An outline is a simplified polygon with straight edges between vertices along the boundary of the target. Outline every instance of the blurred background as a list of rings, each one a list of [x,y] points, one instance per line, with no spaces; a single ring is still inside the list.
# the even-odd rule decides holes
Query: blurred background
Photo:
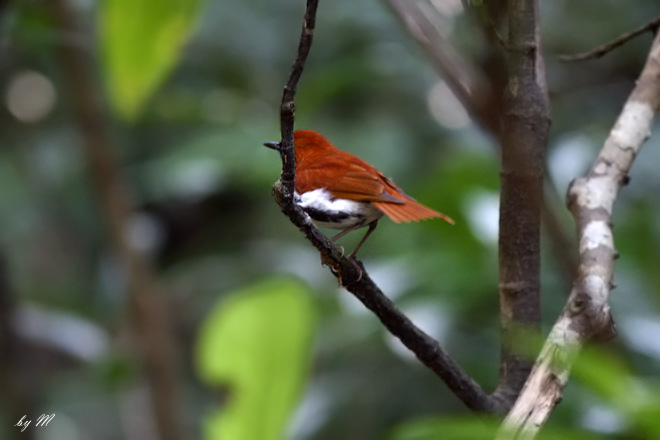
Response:
[[[297,47],[304,6],[302,0],[159,0],[0,1],[0,439],[220,439],[224,440],[477,438],[481,426],[435,375],[424,367],[322,267],[317,253],[280,212],[270,193],[281,167],[279,156],[261,143],[279,140],[279,100]],[[317,129],[339,147],[372,162],[418,200],[456,219],[455,227],[439,221],[397,225],[385,220],[359,253],[372,278],[420,326],[432,335],[488,392],[497,385],[499,342],[497,282],[498,158],[496,137],[473,121],[387,1],[321,0],[314,43],[297,94],[296,127]],[[620,337],[583,357],[547,430],[561,430],[563,438],[660,438],[660,250],[660,153],[657,136],[649,138],[615,207],[615,240],[620,253],[611,302]],[[560,245],[552,233],[543,234],[543,329],[548,329],[565,303],[572,281],[564,259],[575,254],[574,225],[562,201],[569,182],[590,167],[644,63],[653,35],[646,33],[599,60],[564,64],[558,56],[588,50],[648,21],[660,12],[658,0],[557,0],[541,3],[541,18],[552,110],[552,132],[547,154],[549,201],[569,246]],[[414,2],[432,19],[434,31],[490,80],[502,82],[502,49],[487,26],[481,1],[466,11],[459,0]],[[34,426],[40,414],[56,414],[47,427]],[[356,232],[341,241],[350,250],[362,235]],[[14,425],[25,415],[34,422],[22,432]]]

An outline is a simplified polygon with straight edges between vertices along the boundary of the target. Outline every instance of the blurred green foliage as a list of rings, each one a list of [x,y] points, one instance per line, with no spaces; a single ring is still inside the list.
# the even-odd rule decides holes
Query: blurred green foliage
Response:
[[[207,439],[253,439],[276,440],[283,437],[287,422],[306,381],[309,361],[310,346],[315,330],[315,312],[312,306],[309,289],[296,280],[272,279],[250,286],[231,294],[233,298],[224,300],[211,310],[200,331],[197,352],[197,362],[200,378],[210,387],[227,386],[228,402],[221,410],[208,417],[205,430]]]
[[[397,428],[392,435],[391,440],[491,440],[496,437],[501,421],[485,417],[478,419],[456,416],[442,419],[433,419],[410,422]],[[562,429],[554,427],[550,427],[541,431],[535,439],[542,440],[595,440],[603,437],[582,430],[572,429]]]
[[[575,376],[579,383],[596,396],[609,408],[622,418],[622,423],[628,428],[630,435],[636,438],[660,439],[660,380],[656,377],[647,377],[635,375],[622,359],[602,350],[591,348],[582,353],[574,369]]]
[[[38,432],[44,439],[132,438],[151,422],[138,370],[139,356],[126,352],[120,324],[126,320],[125,276],[108,245],[107,230],[90,179],[56,49],[58,44],[79,44],[93,52],[99,62],[99,82],[112,104],[117,150],[126,178],[138,196],[138,212],[127,227],[152,257],[174,315],[185,395],[180,408],[191,438],[211,438],[240,418],[273,417],[273,431],[286,430],[280,438],[324,440],[484,438],[494,426],[472,417],[444,385],[384,331],[380,323],[338,285],[297,230],[281,215],[269,192],[280,171],[280,157],[260,144],[279,138],[278,105],[296,48],[303,11],[303,1],[224,0],[178,1],[73,1],[89,28],[84,35],[61,35],[39,2],[16,2],[3,12],[1,32],[3,105],[0,114],[0,251],[8,263],[13,298],[17,305],[16,328],[25,349],[20,374],[35,411],[58,414],[49,427]],[[369,160],[419,200],[456,219],[456,227],[439,222],[397,225],[384,221],[360,253],[368,271],[412,319],[439,340],[453,356],[487,391],[496,387],[499,350],[497,279],[497,217],[498,157],[491,138],[463,116],[449,96],[436,94],[440,80],[423,54],[383,3],[336,0],[320,4],[315,41],[297,95],[297,128],[316,128],[339,147]],[[656,267],[660,246],[660,151],[653,135],[639,156],[615,209],[615,241],[620,252],[611,304],[621,337],[580,361],[545,434],[549,438],[656,439],[660,366],[660,281]],[[553,121],[547,168],[559,195],[555,202],[569,237],[575,227],[561,201],[569,180],[585,172],[608,132],[645,59],[651,36],[643,35],[600,60],[577,64],[560,63],[557,55],[584,51],[642,23],[660,11],[658,0],[556,0],[540,3]],[[476,62],[487,66],[489,50],[471,17],[444,1],[433,2],[438,7],[448,4],[441,27],[449,40]],[[543,275],[544,328],[551,326],[571,287],[544,234]],[[0,438],[14,438],[14,400],[0,400]],[[245,410],[238,408],[242,388],[263,390]],[[268,340],[281,356],[265,365],[259,345]],[[287,280],[255,285],[255,281],[285,274],[304,280],[304,285]],[[228,386],[228,400],[215,402],[217,386]],[[341,240],[348,250],[361,238],[359,233]],[[288,385],[268,377],[285,368]],[[71,333],[69,324],[82,320],[89,326]],[[27,319],[35,308],[45,313],[36,321]],[[310,369],[305,344],[313,340]],[[271,390],[283,403],[268,405]],[[308,322],[293,319],[313,309]],[[264,335],[262,324],[279,321]],[[1,380],[16,381],[8,372]]]
[[[204,0],[103,0],[98,12],[100,33],[100,43],[104,57],[104,65],[109,87],[109,95],[118,113],[128,120],[135,120],[143,109],[146,101],[150,98],[174,67],[189,34],[197,21],[199,13],[204,4]]]

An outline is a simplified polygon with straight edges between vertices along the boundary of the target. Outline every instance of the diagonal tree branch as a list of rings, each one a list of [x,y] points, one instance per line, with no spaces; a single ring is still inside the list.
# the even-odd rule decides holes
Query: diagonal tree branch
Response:
[[[500,134],[500,106],[497,95],[498,91],[493,89],[493,85],[491,81],[478,66],[462,56],[442,34],[438,28],[436,23],[440,21],[436,11],[430,5],[418,1],[400,0],[385,0],[385,2],[424,51],[434,67],[445,81],[473,118],[479,124],[489,133],[499,140]]]
[[[607,299],[613,287],[614,264],[617,254],[614,244],[612,225],[612,212],[619,190],[628,182],[628,174],[635,158],[650,133],[654,116],[660,108],[660,32],[655,38],[645,65],[633,90],[622,110],[594,164],[586,176],[575,180],[568,189],[567,202],[577,225],[580,256],[580,266],[568,302],[552,329],[520,397],[503,423],[498,439],[533,439],[560,399],[575,357],[584,344],[592,340],[608,339],[616,335]]]
[[[280,150],[282,159],[282,171],[280,179],[273,187],[273,196],[285,215],[304,233],[306,237],[320,252],[322,263],[328,266],[340,283],[378,317],[388,330],[402,341],[424,364],[438,375],[456,395],[462,401],[472,410],[484,412],[501,412],[503,408],[498,401],[487,394],[444,352],[439,343],[412,323],[376,285],[359,262],[359,267],[351,261],[343,257],[330,240],[321,233],[305,212],[294,203],[295,173],[295,158],[293,141],[295,92],[312,42],[318,0],[308,0],[297,56],[293,64],[290,75],[284,90],[281,108],[281,124],[282,146]]]

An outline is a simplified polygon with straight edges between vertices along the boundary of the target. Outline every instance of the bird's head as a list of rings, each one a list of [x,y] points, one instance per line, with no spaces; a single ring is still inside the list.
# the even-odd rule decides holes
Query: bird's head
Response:
[[[296,162],[299,164],[306,159],[327,149],[332,149],[334,148],[330,142],[322,135],[312,130],[298,130],[294,132],[294,139]],[[280,151],[281,147],[281,142],[265,142],[264,146]]]

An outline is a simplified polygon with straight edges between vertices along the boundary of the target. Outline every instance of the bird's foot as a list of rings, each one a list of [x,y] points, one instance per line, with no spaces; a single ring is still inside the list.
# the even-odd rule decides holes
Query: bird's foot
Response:
[[[362,269],[360,265],[355,258],[354,255],[352,255],[348,257],[348,259],[353,265],[357,271],[358,271],[359,275],[355,283],[359,282],[362,279],[363,273]]]

